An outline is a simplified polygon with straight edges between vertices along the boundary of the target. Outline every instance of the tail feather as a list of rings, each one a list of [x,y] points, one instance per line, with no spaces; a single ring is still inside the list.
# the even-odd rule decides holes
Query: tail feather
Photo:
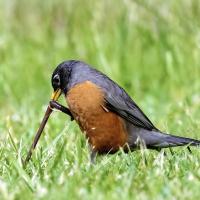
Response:
[[[200,141],[198,140],[193,139],[189,138],[176,136],[164,133],[160,133],[163,135],[161,137],[159,132],[158,132],[159,134],[155,134],[154,137],[155,137],[156,143],[148,143],[148,137],[146,142],[147,147],[152,147],[163,148],[172,147],[188,145],[191,146],[200,146]],[[145,137],[144,139],[146,139]]]
[[[164,133],[157,131],[151,131],[143,129],[144,128],[130,127],[132,128],[128,130],[129,134],[129,146],[134,148],[138,146],[138,140],[139,142],[141,141],[147,148],[152,149],[158,149],[170,147],[182,146],[186,145],[193,146],[200,146],[200,140],[193,139],[184,137],[176,136],[169,134]]]

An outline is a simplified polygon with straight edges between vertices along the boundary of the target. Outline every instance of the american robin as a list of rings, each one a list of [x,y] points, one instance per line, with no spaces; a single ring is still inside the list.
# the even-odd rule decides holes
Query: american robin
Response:
[[[200,141],[193,139],[176,136],[164,133],[154,126],[153,124],[122,87],[102,73],[83,62],[75,60],[69,60],[58,65],[52,75],[52,86],[54,91],[52,99],[56,101],[62,93],[64,94],[70,111],[82,131],[88,139],[91,149],[92,160],[97,153],[114,153],[120,149],[118,148],[123,148],[125,151],[137,149],[142,144],[145,148],[159,150],[163,148],[187,145],[197,146],[200,145]],[[58,108],[60,104],[55,103]],[[63,110],[59,108],[58,109],[62,111]]]
[[[53,108],[61,111],[71,116],[71,119],[75,119],[83,133],[85,134],[88,139],[91,148],[91,161],[93,162],[97,153],[101,154],[106,153],[114,153],[123,147],[124,151],[134,150],[141,147],[141,144],[144,148],[159,150],[163,148],[187,145],[190,146],[200,146],[200,141],[198,140],[176,136],[164,133],[154,126],[153,124],[122,87],[113,81],[104,74],[83,62],[75,60],[68,60],[70,61],[65,61],[58,65],[54,71],[51,80],[54,91],[49,105],[43,120],[25,161],[26,162],[30,159],[32,152],[35,147],[48,118],[51,113]],[[64,94],[69,108],[60,105],[57,101],[61,94]]]

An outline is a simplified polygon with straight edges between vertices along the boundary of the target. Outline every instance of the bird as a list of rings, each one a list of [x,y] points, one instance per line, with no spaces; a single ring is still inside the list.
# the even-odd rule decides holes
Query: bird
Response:
[[[116,153],[120,148],[127,152],[141,148],[141,146],[148,149],[160,150],[163,148],[168,148],[187,145],[188,146],[200,146],[200,140],[172,135],[159,130],[150,120],[124,89],[106,75],[83,61],[75,60],[68,60],[59,64],[55,69],[52,75],[51,81],[53,89],[52,99],[51,103],[53,107],[66,113],[65,110],[68,109],[72,120],[75,120],[86,137],[90,147],[90,156],[92,163],[98,154],[103,154]],[[57,101],[62,93],[65,97],[68,108],[60,105]]]

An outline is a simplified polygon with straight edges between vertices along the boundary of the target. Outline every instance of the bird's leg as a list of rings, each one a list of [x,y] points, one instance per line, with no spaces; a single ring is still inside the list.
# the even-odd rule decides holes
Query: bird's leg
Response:
[[[173,157],[174,153],[171,147],[169,147],[170,152]]]
[[[62,105],[55,101],[51,100],[49,103],[49,104],[52,109],[54,109],[58,110],[70,116],[71,117],[71,121],[75,120],[74,119],[74,118],[70,110],[66,107]]]
[[[191,152],[192,154],[192,151],[188,145],[187,148],[190,154]]]
[[[97,151],[95,150],[94,149],[91,145],[89,148],[90,152],[90,162],[92,165],[95,164],[97,155]]]

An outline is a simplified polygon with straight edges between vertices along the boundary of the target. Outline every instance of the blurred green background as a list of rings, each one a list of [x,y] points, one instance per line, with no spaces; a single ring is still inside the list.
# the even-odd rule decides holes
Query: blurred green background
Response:
[[[1,157],[0,172],[0,194],[6,199],[39,198],[38,185],[47,188],[41,198],[48,198],[48,194],[54,194],[52,198],[66,194],[71,190],[71,198],[79,198],[77,191],[83,185],[83,191],[79,195],[88,199],[99,195],[100,199],[109,198],[137,198],[133,192],[144,191],[138,198],[171,198],[187,197],[188,192],[191,188],[187,178],[192,176],[197,186],[192,188],[192,198],[199,197],[198,187],[200,174],[199,165],[200,160],[198,150],[189,159],[187,151],[181,156],[186,163],[179,165],[180,155],[168,159],[166,167],[173,171],[175,162],[182,171],[174,171],[175,180],[167,172],[162,172],[166,180],[160,181],[155,181],[155,187],[148,186],[148,179],[155,179],[157,175],[153,170],[155,158],[161,155],[154,152],[150,154],[150,170],[136,167],[135,172],[145,170],[148,174],[136,177],[131,173],[136,184],[132,190],[114,192],[114,188],[119,184],[120,188],[126,187],[127,183],[122,181],[118,183],[109,178],[109,169],[115,164],[113,177],[122,175],[131,176],[126,171],[120,172],[121,159],[117,156],[125,157],[126,162],[131,162],[126,155],[118,155],[111,158],[111,162],[109,166],[103,164],[107,158],[99,158],[100,164],[91,169],[88,168],[87,151],[85,145],[85,141],[75,123],[70,123],[69,119],[59,113],[55,113],[47,126],[45,139],[42,138],[34,160],[28,170],[23,169],[18,158],[25,155],[41,119],[52,92],[50,80],[52,72],[57,65],[64,60],[73,59],[83,60],[105,73],[125,88],[143,110],[160,129],[184,136],[188,136],[200,139],[200,113],[199,109],[200,101],[200,2],[196,0],[170,0],[166,1],[158,0],[108,0],[95,1],[67,0],[36,0],[32,1],[22,0],[0,0],[0,153]],[[80,156],[83,156],[75,171],[82,169],[86,174],[79,172],[78,176],[71,180],[71,187],[63,183],[61,185],[57,184],[61,171],[66,173],[62,176],[67,180],[69,170]],[[55,147],[53,156],[43,162],[39,161],[47,157],[51,142],[60,135],[66,139],[55,140],[59,145]],[[95,173],[98,168],[103,168],[101,176],[97,177],[98,181],[86,179],[90,176],[94,176],[91,170]],[[132,158],[136,163],[140,163],[141,153],[133,153]],[[108,186],[104,187],[99,180],[104,177]],[[67,170],[62,168],[68,160],[69,164]],[[96,182],[96,189],[92,189],[89,185]],[[63,154],[56,154],[62,146]],[[59,140],[64,145],[66,140],[68,146],[60,145]],[[190,169],[190,160],[195,163]],[[179,188],[174,192],[174,183]],[[47,170],[49,162],[54,164]],[[54,178],[46,180],[45,175]],[[186,184],[186,189],[182,188],[182,183]],[[72,155],[71,162],[69,158],[70,150]],[[48,149],[42,153],[42,147]],[[24,177],[28,186],[24,186]],[[33,179],[35,171],[37,179]],[[69,132],[66,137],[66,127]],[[54,161],[57,157],[56,166]]]

